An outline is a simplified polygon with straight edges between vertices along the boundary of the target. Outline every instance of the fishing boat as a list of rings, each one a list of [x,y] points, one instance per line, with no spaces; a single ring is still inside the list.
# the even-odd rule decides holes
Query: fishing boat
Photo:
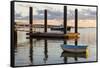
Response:
[[[69,45],[63,44],[65,45],[61,45],[61,47],[64,51],[74,53],[79,53],[86,52],[87,46],[77,45],[78,46],[73,45]]]
[[[52,27],[49,29],[53,30],[62,31],[64,31],[64,29],[63,25],[58,26]],[[67,26],[67,31],[70,31],[71,29],[71,27],[69,26]]]

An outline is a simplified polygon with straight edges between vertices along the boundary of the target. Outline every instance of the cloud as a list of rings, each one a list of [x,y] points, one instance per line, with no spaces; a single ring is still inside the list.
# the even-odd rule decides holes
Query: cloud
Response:
[[[21,19],[22,17],[21,13],[15,13],[15,19]]]
[[[92,20],[95,19],[96,19],[96,11],[89,9],[82,9],[82,10],[78,12],[78,19],[81,20],[87,20],[87,19],[91,20],[92,18]],[[47,14],[48,14],[47,18],[50,19],[63,19],[63,12],[59,11],[57,11],[47,10]],[[42,10],[37,10],[37,15],[33,15],[33,18],[36,19],[44,19],[44,11]],[[75,11],[73,10],[68,10],[67,14],[67,18],[68,20],[73,19],[74,19],[75,15]],[[24,20],[22,19],[27,20],[29,19],[29,16],[22,16],[22,14],[20,13],[16,13],[15,16],[16,19],[21,19]]]
[[[79,15],[78,13],[79,19],[85,20],[83,19],[91,19],[89,20],[93,19],[91,20],[96,19],[96,11],[88,9],[82,9],[79,13]]]
[[[58,11],[53,11],[47,10],[47,18],[50,19],[56,19],[61,18],[62,20],[63,13]],[[44,19],[44,11],[42,10],[38,10],[37,13],[39,14],[35,15],[34,14],[34,19]]]

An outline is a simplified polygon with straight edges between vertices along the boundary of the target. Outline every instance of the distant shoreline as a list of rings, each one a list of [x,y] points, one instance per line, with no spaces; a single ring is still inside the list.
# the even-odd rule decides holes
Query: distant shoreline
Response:
[[[31,25],[27,24],[17,24],[14,26],[19,27],[29,27]],[[33,26],[33,27],[38,28],[44,28],[44,25],[40,24],[36,24],[34,25]],[[59,27],[61,25],[57,26],[59,25],[48,25],[48,28],[57,27]],[[80,28],[97,28],[95,27],[77,27]],[[72,26],[67,26],[73,28],[75,27]]]

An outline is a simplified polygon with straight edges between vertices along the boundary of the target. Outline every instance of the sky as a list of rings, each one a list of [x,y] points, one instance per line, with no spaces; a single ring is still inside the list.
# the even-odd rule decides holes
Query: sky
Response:
[[[47,9],[48,16],[47,14],[48,21],[49,20],[51,21],[54,20],[54,22],[59,22],[57,23],[63,22],[60,20],[63,20],[63,11],[64,5],[58,5],[52,4],[42,4],[38,3],[40,4],[36,3],[38,4],[32,3],[26,3],[16,2],[15,5],[15,19],[18,20],[27,20],[28,22],[29,18],[29,7],[33,7],[33,20],[44,20],[44,10]],[[85,21],[89,20],[89,23],[91,19],[91,22],[94,20],[96,20],[96,7],[81,6],[70,5],[65,5],[66,6],[67,6],[67,20],[74,20],[75,13],[75,9],[78,9],[78,20],[87,20]],[[96,23],[95,21],[93,22]]]

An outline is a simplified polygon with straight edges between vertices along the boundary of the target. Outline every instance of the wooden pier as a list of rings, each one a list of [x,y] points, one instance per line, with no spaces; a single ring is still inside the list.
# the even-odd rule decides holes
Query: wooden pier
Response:
[[[59,39],[57,38],[62,39],[74,39],[79,38],[79,35],[81,34],[77,33],[69,33],[65,34],[61,33],[43,33],[38,32],[34,33],[27,33],[27,35],[29,35],[33,38],[55,38]]]
[[[63,23],[64,31],[63,33],[51,33],[47,32],[47,25],[48,27],[47,20],[47,11],[45,8],[44,13],[44,32],[40,33],[42,32],[32,32],[32,23],[33,25],[32,20],[33,18],[31,13],[32,11],[32,7],[30,11],[30,12],[29,16],[30,14],[29,18],[30,16],[29,22],[32,22],[28,24],[30,25],[31,26],[30,29],[31,32],[25,34],[30,36],[27,38],[57,38],[62,39],[60,38],[65,39],[72,39],[76,38],[74,39],[79,38],[80,33],[79,35],[78,30],[78,19],[77,21],[78,17],[77,19],[78,15],[77,17],[78,11],[79,10],[75,9],[75,34],[74,32],[72,33],[67,33],[67,8],[68,7],[64,6],[64,15],[63,13],[64,17]]]

